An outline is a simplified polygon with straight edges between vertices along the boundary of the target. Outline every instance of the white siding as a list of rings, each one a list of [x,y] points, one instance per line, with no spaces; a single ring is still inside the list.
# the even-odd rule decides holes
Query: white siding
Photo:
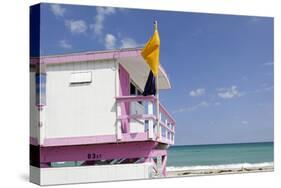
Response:
[[[36,94],[35,77],[35,72],[30,72],[30,137],[37,138],[38,140],[39,136],[38,131],[39,115],[39,112],[35,104],[36,102]]]
[[[57,184],[80,183],[92,182],[111,181],[127,180],[142,179],[147,179],[152,177],[152,167],[151,163],[144,163],[142,164],[130,164],[110,165],[92,166],[70,167],[48,168],[41,168],[41,169],[34,167],[30,167],[33,173],[40,171],[41,177],[37,177],[31,180],[33,182],[39,184],[38,178],[40,178],[40,185],[53,185]]]
[[[115,134],[116,109],[115,104],[115,76],[114,61],[99,61],[97,62],[81,62],[52,65],[47,65],[46,102],[46,111],[45,138],[68,137],[89,136]],[[92,83],[76,84],[70,84],[71,73],[78,72],[82,72],[85,71],[87,72],[91,71],[92,77]]]

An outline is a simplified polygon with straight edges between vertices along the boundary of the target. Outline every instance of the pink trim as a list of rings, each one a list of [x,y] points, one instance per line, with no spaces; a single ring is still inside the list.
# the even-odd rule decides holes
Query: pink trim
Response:
[[[50,138],[44,139],[44,143],[43,146],[61,146],[78,145],[93,144],[112,143],[117,143],[116,135],[103,135],[101,136],[94,136],[76,137],[56,138]],[[142,133],[128,133],[122,134],[122,140],[117,142],[128,142],[140,141],[144,141],[148,140],[147,133],[145,132]]]
[[[167,155],[167,150],[155,149],[156,145],[157,147],[157,142],[143,142],[139,143],[135,142],[136,143],[110,144],[91,145],[75,146],[69,146],[47,147],[40,147],[40,163],[56,162],[61,161],[69,161],[90,160],[107,160],[112,159],[131,158],[154,157]]]
[[[116,97],[116,101],[120,103],[136,101],[150,101],[154,102],[156,101],[156,97],[152,95],[150,96],[143,96],[137,95],[139,96],[126,96]],[[171,123],[175,126],[175,122],[174,118],[170,115],[164,106],[160,103],[159,108],[160,108],[160,112],[161,112],[168,118]]]
[[[160,122],[160,126],[164,127],[166,129],[170,132],[174,133],[174,131],[168,127],[166,125],[164,122],[160,121],[159,124]]]
[[[167,155],[165,155],[164,157],[163,155],[162,168],[162,173],[165,178],[167,174],[166,171],[166,167],[167,159]]]
[[[38,139],[34,137],[30,137],[29,142],[31,145],[39,145]]]
[[[123,67],[120,63],[119,65],[119,96],[126,96],[130,95],[130,77],[128,73]],[[129,119],[124,119],[126,118],[122,119],[121,118],[121,123],[122,133],[126,133],[130,132],[130,130]],[[120,104],[121,110],[121,115],[129,115],[130,113],[130,104],[126,103],[122,103]]]
[[[119,116],[118,119],[139,119],[148,120],[153,119],[151,120],[156,120],[156,116],[155,115],[141,114],[135,114],[133,115],[129,115]]]
[[[30,64],[34,65],[35,64],[39,64],[40,62],[40,58],[30,58]]]
[[[38,57],[34,57],[30,58],[30,64],[47,64],[66,63],[77,62],[90,61],[108,59],[126,58],[129,57],[137,57],[141,56],[141,52],[142,48],[132,48],[130,49],[126,49],[107,51],[97,51],[87,52],[77,53],[58,55],[46,56]],[[171,88],[171,85],[167,75],[163,67],[160,65],[159,67],[160,71],[168,82],[168,84]]]
[[[37,63],[47,64],[66,63],[77,62],[90,61],[108,59],[124,58],[131,57],[137,57],[141,56],[141,52],[142,48],[133,48],[129,49],[125,49],[108,51],[95,51],[78,53],[66,54],[61,55],[43,56],[39,58],[40,57],[34,57],[30,58],[30,64],[39,64]],[[168,82],[169,86],[171,86],[170,82],[166,73],[163,67],[160,64],[159,68],[165,78]]]
[[[174,118],[170,115],[164,106],[160,103],[159,105],[160,111],[160,112],[164,113],[165,116],[169,118],[169,120],[173,125],[174,126],[175,126],[175,122]]]
[[[149,140],[148,137],[148,136],[147,132],[142,132],[144,133],[127,133],[122,135],[122,142],[126,142],[137,141],[145,141]]]
[[[138,114],[136,115],[128,115],[120,116],[117,118],[121,120],[124,119],[139,119],[148,120],[152,119],[152,120],[156,121],[156,116],[154,115],[143,114],[139,115]],[[160,126],[163,127],[169,131],[167,132],[175,133],[174,130],[173,130],[167,126],[166,125],[164,122],[160,121]]]
[[[51,64],[60,63],[80,62],[87,61],[99,60],[108,59],[122,58],[131,57],[135,57],[140,56],[141,50],[140,48],[136,48],[132,49],[119,50],[109,51],[101,51],[87,52],[79,53],[67,54],[61,55],[47,56],[40,57],[40,61],[35,60],[39,58],[31,58],[30,62],[31,64],[40,62],[41,63]]]
[[[152,102],[156,101],[156,97],[152,95],[150,96],[143,96],[140,95],[136,96],[124,96],[116,97],[116,101],[119,102],[124,102],[139,101],[152,101]]]
[[[108,143],[112,143],[116,142],[116,136],[114,135],[103,135],[101,136],[92,136],[78,137],[74,137],[56,138],[48,138],[44,139],[44,141],[43,146],[63,146],[74,145],[93,144]]]
[[[126,104],[130,104],[130,102],[135,101],[152,101],[154,104],[156,101],[156,97],[154,96],[122,96],[120,97],[116,97],[116,99],[117,103]],[[168,121],[168,123],[173,127],[167,126],[165,122],[160,121],[160,126],[166,129],[170,133],[175,133],[174,128],[175,124],[175,120],[173,118],[167,111],[164,106],[160,103],[160,113],[167,117]],[[116,118],[120,120],[141,119],[146,120],[147,120],[151,119],[155,121],[157,120],[155,115],[142,114],[140,115],[122,115]],[[174,142],[167,138],[162,138],[161,140],[157,140],[160,142],[170,144],[174,144],[172,143]]]
[[[50,167],[49,163],[40,163],[40,168],[45,168]]]
[[[66,146],[79,145],[94,144],[115,143],[120,142],[118,143],[132,142],[147,141],[151,140],[148,137],[147,132],[144,132],[140,133],[128,133],[122,134],[122,140],[117,142],[116,135],[110,135],[94,136],[76,137],[56,138],[50,138],[44,139],[43,147],[58,146]],[[162,139],[156,141],[167,144],[172,144],[172,141],[163,137],[162,138]],[[35,145],[39,145],[37,139],[33,137],[30,137],[30,144]]]

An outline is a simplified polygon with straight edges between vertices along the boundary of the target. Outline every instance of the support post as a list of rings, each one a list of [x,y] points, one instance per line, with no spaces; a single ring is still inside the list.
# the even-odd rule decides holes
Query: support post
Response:
[[[148,122],[148,138],[150,139],[154,139],[154,132],[153,123],[153,119],[149,119]],[[152,101],[148,101],[148,113],[149,115],[153,115],[153,105]]]
[[[162,128],[163,128],[160,124],[160,122],[162,118],[162,114],[160,113],[159,112],[159,116],[157,124],[158,128],[158,135],[157,136],[159,141],[163,140],[162,139]]]
[[[175,136],[174,132],[175,134],[175,127],[173,123],[172,125],[172,129],[173,131],[172,136],[173,134],[172,138],[172,142],[174,145]]]
[[[157,171],[157,176],[160,176],[161,178],[162,174],[163,167],[162,164],[163,166],[162,161],[162,156],[160,155],[158,156],[157,157],[157,161],[156,165]]]
[[[121,120],[121,119],[118,118],[121,116],[121,104],[117,102],[116,103],[116,137],[117,141],[120,141],[122,138]],[[117,60],[115,60],[115,96],[118,96],[119,94],[119,65]]]
[[[160,118],[159,107],[159,86],[158,88],[159,80],[159,74],[157,74],[156,79],[156,115],[157,131],[157,138],[160,139],[161,134],[159,118]],[[156,19],[154,22],[154,30],[157,31],[158,27]]]
[[[168,129],[166,129],[165,132],[165,136],[166,140],[169,140],[168,135]],[[165,123],[165,124],[168,128],[169,127],[168,120],[166,118]]]
[[[173,134],[173,142],[172,142],[174,145],[175,141],[175,132]],[[173,126],[173,131],[175,131],[175,126],[174,128]]]
[[[162,174],[165,178],[167,174],[166,171],[167,157],[167,155],[164,155],[162,158]]]
[[[121,126],[122,126],[121,124],[122,120],[118,118],[117,118],[116,127],[116,136],[118,141],[119,139],[119,142],[122,138],[122,130]],[[117,117],[118,117],[122,116],[121,115],[121,104],[119,103],[117,103]]]

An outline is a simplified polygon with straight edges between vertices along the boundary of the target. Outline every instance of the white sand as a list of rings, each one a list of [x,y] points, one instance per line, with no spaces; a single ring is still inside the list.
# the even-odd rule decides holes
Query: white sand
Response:
[[[210,175],[229,174],[241,173],[260,172],[270,172],[274,171],[274,167],[272,166],[266,166],[264,167],[250,167],[244,168],[246,167],[241,168],[237,168],[233,169],[234,168],[216,169],[209,169],[191,170],[172,171],[167,171],[167,177],[174,177],[191,176],[195,176]]]

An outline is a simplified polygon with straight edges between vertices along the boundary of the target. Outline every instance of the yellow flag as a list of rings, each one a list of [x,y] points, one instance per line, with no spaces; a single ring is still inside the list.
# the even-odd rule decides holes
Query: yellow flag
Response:
[[[141,53],[143,57],[146,61],[150,67],[151,70],[155,77],[158,73],[159,61],[160,43],[160,38],[157,29],[155,29],[154,33],[150,40],[147,43],[144,48],[143,48]]]

